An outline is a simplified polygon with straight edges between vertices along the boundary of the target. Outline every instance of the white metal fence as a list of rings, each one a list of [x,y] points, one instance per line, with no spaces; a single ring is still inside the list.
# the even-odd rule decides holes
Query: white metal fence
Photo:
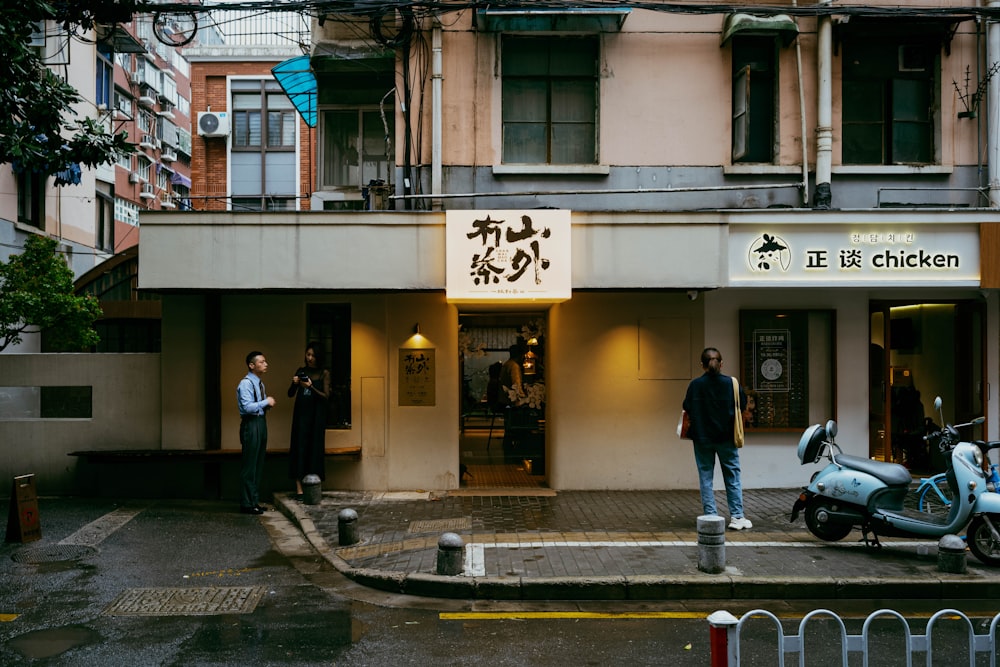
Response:
[[[962,612],[952,609],[940,610],[930,617],[923,635],[913,634],[905,617],[894,610],[882,609],[872,613],[865,619],[860,635],[848,635],[843,619],[834,612],[824,609],[814,610],[803,617],[798,626],[798,635],[785,635],[778,617],[766,610],[756,609],[744,614],[738,619],[726,611],[718,611],[709,616],[712,657],[711,667],[734,667],[741,664],[741,637],[746,623],[752,619],[761,617],[772,620],[777,632],[779,667],[783,667],[786,653],[798,654],[798,665],[806,665],[804,635],[809,623],[818,619],[832,619],[839,630],[840,664],[847,667],[849,653],[860,653],[866,667],[870,664],[870,634],[874,620],[887,617],[899,621],[905,640],[907,665],[913,665],[913,653],[925,653],[927,666],[932,665],[934,628],[942,619],[963,621],[967,629],[969,666],[976,665],[976,653],[988,653],[990,667],[996,667],[996,630],[1000,614],[993,617],[987,634],[977,635],[971,620]],[[950,656],[948,667],[959,664],[957,656]],[[837,637],[830,637],[830,643],[835,646]]]

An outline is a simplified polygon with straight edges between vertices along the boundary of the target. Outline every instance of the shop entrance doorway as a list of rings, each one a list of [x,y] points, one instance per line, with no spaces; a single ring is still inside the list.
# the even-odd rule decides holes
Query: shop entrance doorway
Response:
[[[984,345],[985,309],[981,300],[939,302],[871,302],[870,307],[869,387],[870,405],[869,428],[870,435],[869,454],[874,459],[902,463],[916,476],[944,471],[944,461],[940,452],[931,451],[922,438],[928,431],[940,425],[940,418],[933,408],[935,396],[942,396],[945,422],[953,423],[966,422],[985,414],[984,388],[986,379]],[[980,439],[984,431],[982,426],[962,430],[963,439]]]
[[[462,313],[459,318],[459,354],[461,386],[460,395],[460,459],[461,487],[474,489],[503,488],[534,488],[547,486],[545,446],[545,370],[547,318],[545,312],[511,313],[477,313]],[[522,377],[521,391],[512,396],[502,390],[501,380],[518,374]]]

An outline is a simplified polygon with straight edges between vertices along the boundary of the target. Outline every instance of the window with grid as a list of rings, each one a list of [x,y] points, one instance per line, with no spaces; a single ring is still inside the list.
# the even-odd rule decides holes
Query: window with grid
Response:
[[[531,164],[595,164],[598,159],[597,134],[598,106],[598,66],[599,44],[597,37],[535,37],[506,35],[502,42],[502,92],[503,162]]]
[[[844,164],[862,164],[881,165],[934,163],[937,97],[935,93],[940,45],[936,42],[908,43],[905,37],[891,37],[875,40],[855,39],[844,43],[842,96],[843,100],[842,133],[843,137],[842,160]]]
[[[294,210],[298,179],[296,155],[296,112],[291,102],[275,81],[252,80],[248,81],[232,81],[232,103],[231,107],[232,133],[231,167],[232,171],[232,205],[234,210]]]
[[[386,114],[384,123],[381,112],[376,108],[361,108],[324,111],[322,117],[323,154],[322,187],[351,187],[360,188],[375,180],[380,180],[390,184],[395,166],[389,138],[393,136],[393,114]]]

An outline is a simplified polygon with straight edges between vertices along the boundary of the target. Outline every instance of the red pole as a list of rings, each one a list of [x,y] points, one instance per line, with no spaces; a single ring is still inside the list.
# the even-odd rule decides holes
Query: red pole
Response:
[[[735,667],[735,659],[730,661],[731,657],[735,658],[735,653],[731,653],[729,643],[729,635],[735,631],[738,620],[731,614],[724,610],[713,612],[708,618],[710,625],[710,633],[711,667]]]

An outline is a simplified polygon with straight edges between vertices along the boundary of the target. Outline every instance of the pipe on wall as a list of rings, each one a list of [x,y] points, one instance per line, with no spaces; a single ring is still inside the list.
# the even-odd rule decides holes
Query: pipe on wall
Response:
[[[437,195],[442,194],[442,80],[443,76],[442,55],[442,29],[439,23],[435,23],[432,32],[432,173],[431,184],[432,194]],[[441,200],[432,200],[432,210],[441,210]]]

